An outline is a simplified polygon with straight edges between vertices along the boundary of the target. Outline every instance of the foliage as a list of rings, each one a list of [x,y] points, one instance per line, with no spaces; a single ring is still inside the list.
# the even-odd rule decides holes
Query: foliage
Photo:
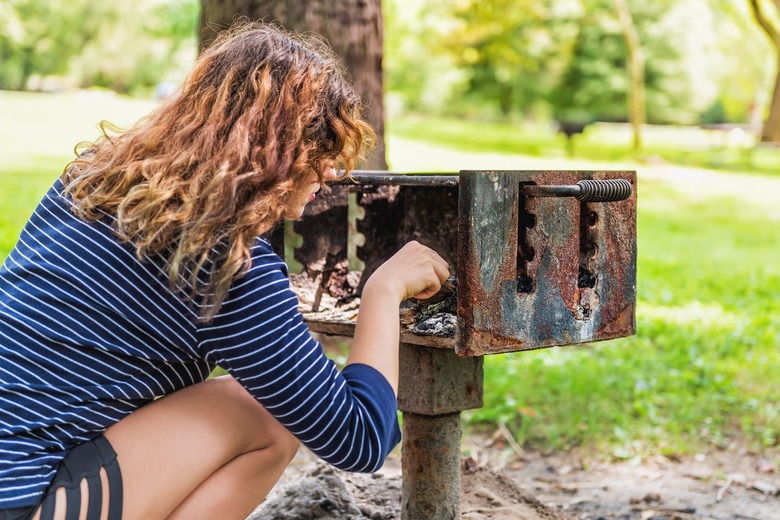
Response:
[[[489,2],[470,0],[383,0],[385,23],[385,73],[390,116],[399,110],[463,116],[541,119],[573,113],[579,119],[625,120],[625,49],[610,0],[497,0]],[[195,26],[200,4],[199,0],[138,0],[131,2],[72,0],[6,0],[0,3],[0,89],[53,89],[76,86],[100,86],[135,94],[148,94],[156,84],[176,85],[192,62],[196,50]],[[708,121],[761,123],[773,84],[775,62],[769,41],[757,28],[746,0],[690,0],[646,2],[630,0],[647,56],[648,111],[649,121],[697,123],[697,113]],[[53,82],[40,80],[53,75],[66,78]],[[706,112],[723,106],[723,113]]]
[[[708,90],[706,98],[710,98],[710,90],[716,98],[705,108],[705,112],[719,105],[723,107],[726,121],[750,122],[751,110],[758,103],[763,104],[770,85],[766,59],[771,56],[767,43],[755,29],[755,23],[751,18],[746,0],[704,0],[702,10],[693,18],[710,29],[700,35],[701,45],[689,46],[685,54],[686,67],[696,75],[707,75],[709,82],[698,82],[697,92],[703,84]]]
[[[521,117],[536,119],[574,113],[569,118],[591,120],[626,120],[626,49],[611,0],[508,1],[446,0],[385,0],[387,90],[392,99],[400,98],[405,109],[445,115]],[[629,4],[636,21],[647,59],[647,97],[649,122],[696,123],[698,115],[721,102],[727,121],[746,122],[765,106],[772,84],[771,50],[762,34],[758,34],[744,0],[691,0],[647,2],[631,0]]]
[[[0,89],[48,88],[41,81],[31,84],[32,77],[69,76],[80,86],[103,86],[122,92],[147,91],[162,80],[177,79],[192,60],[194,48],[194,31],[199,5],[197,0],[139,0],[132,2],[116,2],[81,0],[11,0],[0,4],[0,16],[5,30],[0,30]],[[60,81],[61,86],[68,86],[71,81]]]
[[[457,69],[449,55],[439,42],[450,23],[447,13],[449,9],[444,0],[382,0],[385,33],[384,48],[385,95],[388,100],[386,107],[391,115],[399,111],[438,112],[444,111],[463,81],[463,72]]]
[[[585,0],[586,10],[572,22],[578,27],[571,56],[566,68],[550,95],[550,100],[557,118],[578,120],[627,121],[627,103],[628,87],[627,68],[628,48],[616,17],[613,0]],[[697,78],[688,73],[689,62],[684,58],[692,50],[685,37],[692,29],[678,22],[685,11],[689,11],[691,2],[675,2],[664,0],[653,2],[631,1],[629,5],[646,59],[645,76],[648,121],[652,123],[690,123],[695,121],[697,111],[705,108],[713,99],[699,88],[695,97],[694,88],[700,86],[702,78]],[[705,32],[699,35],[695,45],[706,45],[708,39]]]
[[[567,5],[571,2],[499,0],[488,2],[476,0],[465,0],[455,4],[452,15],[457,23],[447,37],[447,45],[455,55],[456,62],[468,72],[468,93],[484,100],[488,99],[496,101],[502,114],[506,116],[515,109],[529,111],[543,98],[557,67],[560,67],[561,41],[565,41],[567,28],[560,20],[568,14]]]
[[[119,92],[130,93],[148,92],[156,85],[163,81],[178,83],[193,61],[195,46],[194,32],[198,14],[198,3],[194,0],[145,0],[141,2],[116,3],[115,8],[118,16],[123,20],[121,24],[103,26],[97,38],[83,49],[80,55],[72,61],[74,71],[85,85],[102,86]]]
[[[33,74],[46,75],[66,73],[70,58],[97,35],[102,23],[117,24],[111,4],[84,0],[11,0],[0,4],[0,84],[0,89],[23,89]]]

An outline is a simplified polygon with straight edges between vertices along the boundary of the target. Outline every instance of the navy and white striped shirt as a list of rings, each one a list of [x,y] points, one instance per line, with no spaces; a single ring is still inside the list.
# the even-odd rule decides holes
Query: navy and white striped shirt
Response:
[[[233,285],[218,315],[206,325],[197,321],[196,311],[172,294],[159,261],[138,262],[131,247],[118,241],[106,222],[85,222],[73,215],[58,180],[36,209],[0,271],[0,509],[35,505],[54,475],[58,462],[75,446],[101,434],[104,430],[154,398],[205,380],[216,364],[222,366],[314,453],[339,468],[352,471],[376,471],[400,439],[394,392],[384,377],[369,365],[349,365],[340,373],[308,331],[297,308],[297,300],[288,283],[286,266],[264,239],[258,239],[252,253],[252,269]]]

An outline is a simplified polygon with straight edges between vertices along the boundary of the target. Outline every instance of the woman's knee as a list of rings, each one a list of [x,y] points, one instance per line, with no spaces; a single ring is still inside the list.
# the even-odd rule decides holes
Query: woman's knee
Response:
[[[274,449],[277,453],[280,461],[286,466],[295,456],[300,446],[300,441],[287,430],[282,428],[283,431],[281,431],[275,440],[275,445]]]

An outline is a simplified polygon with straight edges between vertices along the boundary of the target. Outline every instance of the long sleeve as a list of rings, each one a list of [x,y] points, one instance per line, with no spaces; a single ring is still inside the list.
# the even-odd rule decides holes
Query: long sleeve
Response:
[[[213,321],[199,330],[199,348],[203,356],[224,368],[244,386],[264,407],[320,458],[343,470],[365,472],[378,471],[391,449],[400,441],[395,396],[388,382],[379,372],[367,365],[350,365],[340,373],[334,363],[324,355],[322,348],[311,336],[297,308],[297,298],[290,288],[284,263],[272,250],[269,244],[261,238],[253,252],[252,266],[247,274],[234,285],[220,311]]]

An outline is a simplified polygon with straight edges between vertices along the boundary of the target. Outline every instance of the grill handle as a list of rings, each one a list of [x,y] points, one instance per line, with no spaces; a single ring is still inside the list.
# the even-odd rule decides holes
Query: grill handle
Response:
[[[524,190],[529,196],[548,197],[574,197],[583,202],[608,202],[625,200],[632,195],[632,184],[626,179],[588,180],[578,181],[576,185],[550,185],[546,186],[534,185],[525,185]]]

